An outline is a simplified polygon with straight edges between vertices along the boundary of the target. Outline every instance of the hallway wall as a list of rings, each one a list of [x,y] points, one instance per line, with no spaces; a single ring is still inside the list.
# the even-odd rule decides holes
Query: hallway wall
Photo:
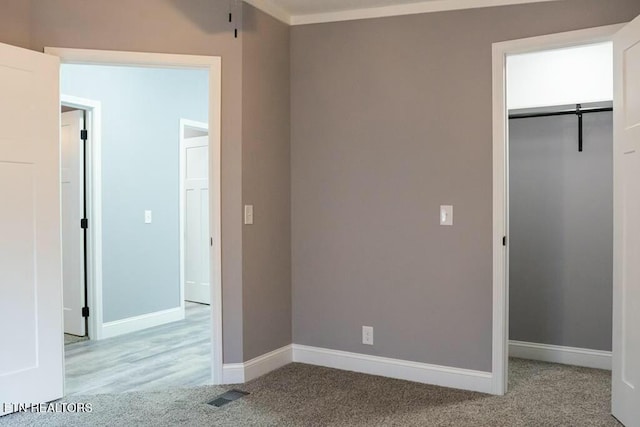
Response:
[[[63,94],[100,101],[102,109],[102,193],[103,313],[104,323],[173,308],[180,307],[179,172],[180,118],[208,123],[208,71],[65,64],[61,68],[61,90]],[[144,224],[144,210],[152,210],[152,224]]]

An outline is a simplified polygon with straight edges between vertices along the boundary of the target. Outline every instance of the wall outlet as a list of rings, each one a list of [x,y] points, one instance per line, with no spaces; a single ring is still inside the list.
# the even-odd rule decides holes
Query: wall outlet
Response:
[[[152,223],[152,211],[150,210],[145,210],[144,213],[144,220],[145,224],[149,224]]]
[[[373,327],[369,326],[363,326],[362,329],[362,343],[365,344],[369,345],[373,345]]]

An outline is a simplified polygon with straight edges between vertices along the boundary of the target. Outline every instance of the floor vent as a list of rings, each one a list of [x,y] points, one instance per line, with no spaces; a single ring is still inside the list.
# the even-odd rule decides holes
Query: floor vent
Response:
[[[208,404],[213,406],[220,407],[243,397],[251,393],[235,389],[233,389],[224,393],[208,403]]]

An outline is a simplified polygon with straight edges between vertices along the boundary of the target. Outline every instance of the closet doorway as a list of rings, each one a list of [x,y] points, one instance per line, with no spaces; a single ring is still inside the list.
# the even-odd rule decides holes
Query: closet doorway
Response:
[[[612,333],[611,308],[613,297],[612,261],[613,257],[613,136],[612,132],[613,68],[613,36],[624,26],[609,26],[494,44],[493,90],[494,96],[494,193],[493,206],[494,242],[493,389],[496,394],[507,393],[509,356],[574,365],[612,369]]]
[[[613,77],[612,71],[613,47],[611,42],[596,44],[515,55],[507,57],[508,157],[508,233],[509,339],[508,352],[510,357],[611,370],[613,271]]]
[[[611,42],[600,43],[514,55],[507,57],[508,157],[508,216],[509,356],[525,359],[611,370],[613,270],[613,46]]]

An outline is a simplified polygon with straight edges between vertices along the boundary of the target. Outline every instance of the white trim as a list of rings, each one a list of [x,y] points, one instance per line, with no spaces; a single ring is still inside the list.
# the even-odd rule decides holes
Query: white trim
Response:
[[[291,26],[291,21],[292,17],[290,13],[281,7],[276,4],[271,0],[244,0],[244,2],[254,7],[284,23]]]
[[[250,360],[244,363],[245,371],[245,381],[249,381],[255,378],[259,377],[288,364],[293,361],[293,354],[292,345],[290,344]]]
[[[215,237],[211,249],[211,270],[212,314],[211,318],[212,328],[212,379],[214,384],[221,383],[223,374],[222,305],[222,287],[221,276],[222,268],[221,245],[221,110],[221,72],[221,56],[204,56],[95,50],[45,47],[45,53],[59,57],[62,63],[97,64],[170,68],[184,68],[188,69],[199,68],[209,70],[209,154],[210,228],[211,235]]]
[[[524,342],[511,340],[509,343],[509,355],[512,357],[556,363],[577,366],[607,370],[611,370],[612,352],[571,347]]]
[[[508,265],[506,248],[503,244],[503,237],[507,236],[506,197],[507,192],[506,163],[508,157],[506,153],[506,87],[506,55],[494,44],[492,49],[493,73],[493,216],[493,271],[492,332],[492,356],[493,394],[502,395],[506,393],[508,384],[508,350],[505,337],[508,337],[508,322],[509,318],[508,295],[508,287],[506,283]]]
[[[197,68],[214,68],[222,62],[220,56],[209,56],[156,53],[105,50],[83,49],[52,47],[45,47],[44,52],[49,55],[58,56],[63,64],[85,64],[131,66],[139,67],[184,68],[190,69]]]
[[[356,353],[293,344],[293,361],[303,363],[399,379],[440,386],[481,392],[492,393],[492,373],[435,365]]]
[[[181,118],[179,122],[179,189],[180,193],[179,198],[179,247],[180,259],[179,263],[180,273],[180,301],[182,309],[185,310],[185,249],[184,245],[185,237],[185,229],[184,225],[185,211],[185,196],[184,187],[186,160],[184,154],[185,128],[193,128],[209,132],[207,123]]]
[[[186,127],[190,128],[197,129],[208,132],[209,128],[207,123],[192,120],[188,119],[180,119],[180,123],[181,135],[182,139],[184,139],[184,131]]]
[[[457,10],[534,3],[556,1],[562,0],[435,0],[368,8],[363,8],[339,11],[307,14],[292,14],[272,0],[244,0],[245,3],[249,4],[288,25],[301,25],[375,18],[448,11]]]
[[[612,41],[612,36],[625,24],[621,24],[502,42],[493,44],[493,156],[493,233],[492,237],[493,253],[493,310],[492,353],[493,393],[500,395],[507,392],[508,371],[508,252],[502,243],[503,236],[509,236],[508,212],[508,182],[506,178],[508,167],[507,143],[508,127],[506,104],[506,57],[510,55]]]
[[[293,345],[288,345],[262,355],[243,363],[224,364],[223,369],[223,384],[237,384],[246,382],[259,377],[288,364],[292,362],[293,358]]]
[[[180,306],[174,308],[165,310],[128,318],[110,322],[104,323],[102,329],[102,338],[104,339],[126,334],[169,323],[185,319],[184,311]]]
[[[99,340],[103,338],[102,333],[103,322],[102,297],[102,193],[101,156],[101,102],[68,95],[60,94],[61,105],[85,110],[87,114],[87,125],[89,141],[87,148],[87,213],[90,223],[87,245],[88,274],[87,293],[87,299],[89,303],[90,313],[88,320],[88,337],[93,340]]]
[[[367,8],[334,12],[299,15],[294,15],[290,17],[290,21],[291,25],[300,25],[366,19],[437,12],[511,5],[556,1],[561,0],[433,0],[422,2]]]
[[[245,382],[245,368],[243,363],[225,363],[223,366],[223,375],[221,384],[241,384]]]

